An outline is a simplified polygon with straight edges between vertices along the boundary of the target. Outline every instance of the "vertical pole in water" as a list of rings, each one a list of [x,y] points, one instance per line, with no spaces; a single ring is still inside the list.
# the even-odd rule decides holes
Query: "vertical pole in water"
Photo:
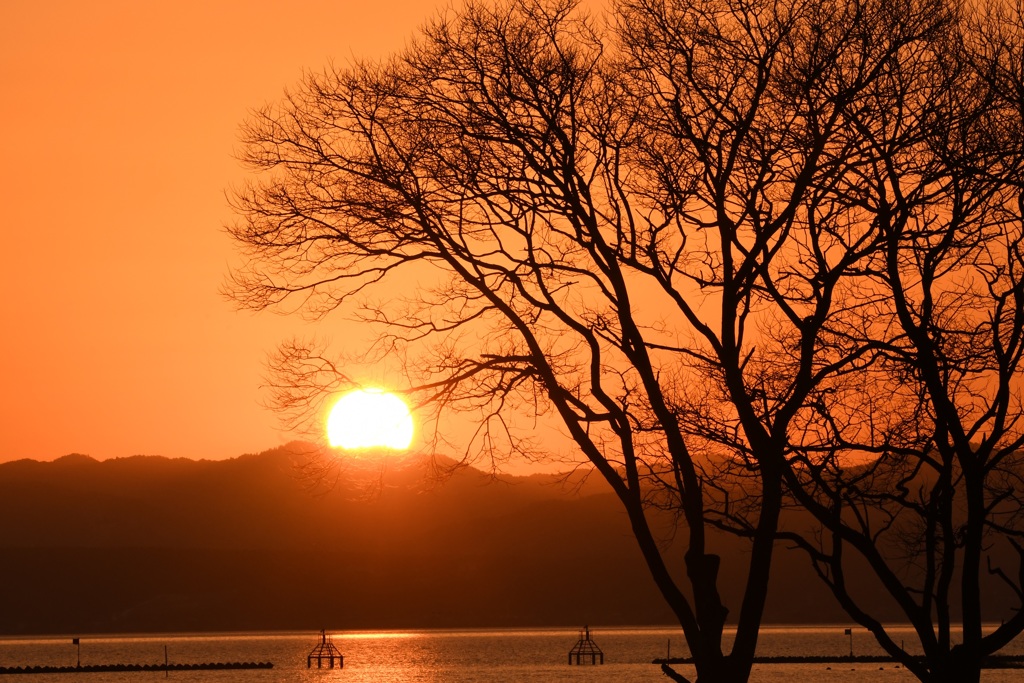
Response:
[[[666,659],[667,661],[671,659],[671,640],[670,637],[667,641],[667,646]]]
[[[165,652],[165,678],[169,677],[169,669],[168,650],[168,646],[165,644],[164,648]]]

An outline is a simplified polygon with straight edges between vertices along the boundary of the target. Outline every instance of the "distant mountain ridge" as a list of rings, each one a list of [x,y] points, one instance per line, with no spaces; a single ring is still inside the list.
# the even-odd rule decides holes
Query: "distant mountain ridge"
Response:
[[[648,574],[618,501],[598,478],[563,487],[556,476],[502,477],[501,481],[472,468],[460,468],[438,483],[423,459],[382,467],[352,465],[331,472],[324,482],[297,464],[312,460],[313,446],[294,445],[219,462],[139,456],[101,461],[75,454],[49,462],[23,460],[0,464],[0,634],[352,628],[502,627],[655,624],[674,623]],[[797,554],[779,553],[767,621],[783,622],[846,621]],[[737,595],[744,555],[736,539],[719,538],[724,556],[722,586],[725,595]]]

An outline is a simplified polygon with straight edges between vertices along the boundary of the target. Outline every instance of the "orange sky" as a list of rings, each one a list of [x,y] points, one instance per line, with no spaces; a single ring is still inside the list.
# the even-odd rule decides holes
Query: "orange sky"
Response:
[[[4,132],[0,187],[3,229],[0,263],[2,340],[0,344],[0,461],[22,458],[49,459],[75,451],[103,458],[142,454],[218,459],[267,449],[294,437],[278,430],[275,416],[259,405],[264,358],[281,339],[314,331],[298,318],[238,313],[217,292],[237,255],[221,227],[232,218],[223,192],[246,175],[231,155],[246,110],[275,99],[306,70],[356,57],[380,57],[402,46],[424,19],[449,3],[432,0],[377,0],[360,4],[346,0],[301,0],[285,3],[262,0],[51,1],[9,0],[0,4],[0,118]],[[321,323],[317,334],[339,335]]]

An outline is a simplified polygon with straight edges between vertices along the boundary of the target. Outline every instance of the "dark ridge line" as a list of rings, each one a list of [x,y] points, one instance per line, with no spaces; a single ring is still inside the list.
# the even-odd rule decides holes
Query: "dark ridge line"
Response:
[[[104,672],[159,671],[219,670],[269,669],[273,667],[272,662],[216,662],[218,663],[176,664],[99,664],[79,666],[48,666],[0,667],[0,675],[15,674],[89,673]]]

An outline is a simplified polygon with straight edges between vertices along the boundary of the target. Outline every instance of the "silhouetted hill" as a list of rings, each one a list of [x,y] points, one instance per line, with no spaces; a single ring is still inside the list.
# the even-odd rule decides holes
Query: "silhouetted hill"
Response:
[[[594,476],[581,486],[563,486],[555,476],[507,477],[500,481],[471,468],[458,469],[442,483],[431,477],[425,459],[382,467],[353,465],[329,472],[323,480],[296,465],[309,457],[292,447],[217,462],[142,456],[102,461],[75,454],[48,463],[25,460],[0,464],[0,632],[7,634],[341,628],[389,628],[649,624],[673,622],[650,578],[620,507],[608,488]],[[779,553],[766,620],[774,622],[846,621],[797,553]],[[724,558],[722,592],[736,606],[745,556],[737,539],[717,537]]]
[[[48,463],[25,460],[0,465],[0,633],[25,633],[251,629],[412,627],[666,622],[671,620],[645,571],[623,517],[608,492],[569,494],[547,477],[518,478],[503,484],[476,470],[462,469],[441,484],[431,478],[423,461],[402,466],[342,468],[331,485],[313,486],[314,479],[296,467],[296,456],[286,448],[224,461],[196,461],[143,456],[102,461],[75,454]]]

